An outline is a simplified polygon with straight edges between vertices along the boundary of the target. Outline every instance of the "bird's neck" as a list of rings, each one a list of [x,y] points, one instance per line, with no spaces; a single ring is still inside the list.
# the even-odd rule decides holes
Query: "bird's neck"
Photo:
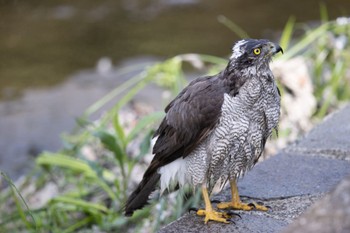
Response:
[[[228,93],[232,93],[230,94],[233,95],[237,94],[240,87],[244,85],[245,84],[247,80],[266,76],[271,77],[270,73],[272,74],[271,72],[268,64],[263,64],[259,67],[255,66],[243,66],[242,68],[241,64],[238,64],[231,60],[228,64],[224,71],[223,70],[220,74],[220,78],[222,81],[224,86],[228,88]]]
[[[219,77],[223,84],[223,86],[227,88],[227,93],[228,93],[233,96],[237,94],[240,87],[246,82],[249,77],[249,76],[240,70],[236,68],[233,68],[229,63],[225,70],[221,72]]]

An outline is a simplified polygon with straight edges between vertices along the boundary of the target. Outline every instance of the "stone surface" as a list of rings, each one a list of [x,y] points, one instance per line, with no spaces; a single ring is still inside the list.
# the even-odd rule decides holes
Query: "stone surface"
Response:
[[[296,232],[303,233],[346,233],[350,232],[350,176],[349,176],[341,182],[331,193],[327,195],[319,201],[311,208],[288,227],[283,233],[292,233]]]
[[[320,125],[316,127],[309,133],[303,138],[291,146],[286,149],[287,152],[297,152],[307,154],[315,154],[324,156],[332,158],[336,158],[341,159],[350,160],[350,104],[349,104],[337,112],[327,117]]]
[[[266,212],[254,211],[247,212],[243,211],[234,211],[241,215],[241,219],[238,217],[233,217],[232,219],[236,224],[225,224],[213,222],[209,222],[206,226],[204,223],[204,218],[197,215],[193,212],[186,214],[176,221],[163,228],[158,232],[165,233],[198,232],[233,232],[244,233],[248,232],[267,233],[279,232],[289,224],[295,218],[305,211],[307,207],[313,204],[322,195],[311,196],[313,195],[307,195],[287,198],[265,200],[263,204],[270,206],[270,210]],[[247,202],[252,201],[256,201],[259,199],[251,199],[243,198],[243,201]],[[229,196],[229,190],[225,190],[222,195]]]
[[[186,215],[178,220],[167,226],[167,227],[160,230],[159,233],[177,233],[181,232],[192,233],[196,233],[200,232],[202,233],[239,232],[262,233],[269,233],[276,232],[281,229],[287,225],[287,223],[283,221],[264,216],[244,215],[241,220],[238,217],[234,218],[235,224],[226,224],[211,222],[204,224],[202,217],[194,217],[191,215]]]
[[[255,166],[238,184],[240,195],[260,198],[277,198],[295,196],[299,195],[314,194],[328,192],[336,185],[347,175],[350,174],[350,165],[349,161],[339,160],[328,159],[330,158],[304,156],[296,154],[279,154]]]

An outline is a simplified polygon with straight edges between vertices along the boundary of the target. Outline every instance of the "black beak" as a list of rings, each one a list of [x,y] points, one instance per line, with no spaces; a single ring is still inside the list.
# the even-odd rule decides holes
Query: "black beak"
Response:
[[[283,55],[283,50],[278,44],[274,44],[275,48],[275,54],[278,54],[276,53],[281,52]]]
[[[274,55],[278,53],[279,52],[281,52],[283,55],[283,50],[278,44],[271,42],[270,41],[267,45],[269,50],[269,53],[270,55]]]

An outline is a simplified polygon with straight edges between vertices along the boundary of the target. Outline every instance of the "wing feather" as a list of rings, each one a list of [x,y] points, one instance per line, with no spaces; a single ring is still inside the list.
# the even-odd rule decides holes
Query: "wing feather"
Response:
[[[221,113],[221,107],[225,90],[224,86],[217,77],[205,77],[193,81],[165,108],[166,115],[155,134],[158,138],[153,148],[153,152],[155,156],[152,162],[151,166],[159,167],[169,163],[180,157],[185,157],[208,136],[216,124]]]

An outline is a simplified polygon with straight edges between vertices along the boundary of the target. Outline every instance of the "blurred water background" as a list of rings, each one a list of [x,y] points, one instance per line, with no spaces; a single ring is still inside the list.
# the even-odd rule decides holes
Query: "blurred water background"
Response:
[[[0,0],[0,169],[8,173],[14,179],[29,169],[33,157],[44,150],[56,150],[61,146],[60,133],[71,131],[75,124],[75,120],[87,107],[128,78],[117,73],[126,67],[139,65],[141,69],[145,64],[183,53],[200,53],[226,57],[229,53],[232,43],[239,38],[218,21],[218,16],[223,15],[230,19],[245,30],[249,36],[259,38],[263,37],[278,41],[279,34],[290,16],[295,16],[298,22],[310,25],[318,23],[320,18],[320,2],[316,0],[297,0],[293,1],[279,0],[262,1],[256,0],[223,0],[219,1],[205,0],[148,0],[60,1],[56,0],[48,1],[33,0],[29,1],[11,0]],[[350,1],[345,0],[324,1],[331,19],[345,15],[350,11]],[[156,103],[160,93],[150,90],[138,98],[146,103]]]

